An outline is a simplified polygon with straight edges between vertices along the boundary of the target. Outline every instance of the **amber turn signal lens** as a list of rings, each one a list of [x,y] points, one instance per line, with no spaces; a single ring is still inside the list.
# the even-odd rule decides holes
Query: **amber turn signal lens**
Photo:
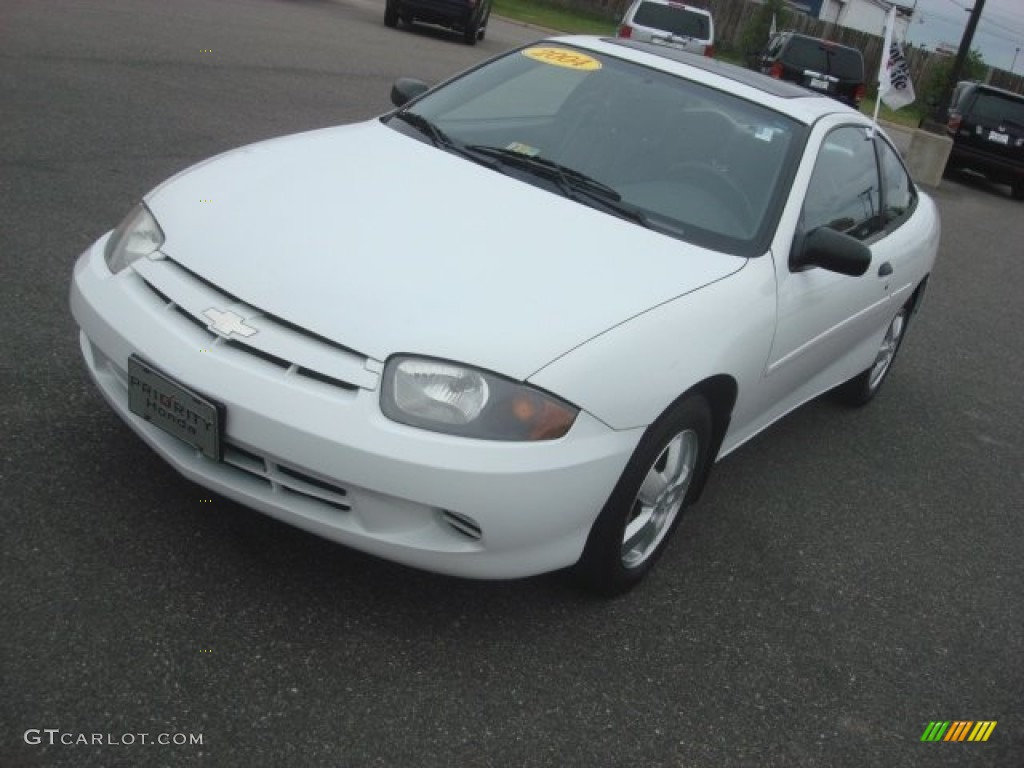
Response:
[[[511,409],[514,418],[528,428],[529,439],[538,440],[556,439],[566,434],[574,421],[577,413],[553,401],[527,395],[518,395],[512,400]]]

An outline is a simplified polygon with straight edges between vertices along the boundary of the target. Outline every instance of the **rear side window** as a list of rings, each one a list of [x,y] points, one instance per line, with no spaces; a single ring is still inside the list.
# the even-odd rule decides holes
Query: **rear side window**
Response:
[[[820,41],[793,37],[783,59],[793,66],[805,70],[812,70],[819,73],[833,75],[842,79],[862,81],[864,76],[862,59],[858,52],[850,49],[826,44]]]
[[[962,109],[963,105],[962,102],[965,96],[966,88],[963,83],[959,83],[955,88],[951,100],[951,104],[956,106]]]
[[[1020,101],[997,94],[984,91],[979,91],[970,112],[973,120],[989,124],[1012,123],[1019,127],[1024,129],[1024,99]]]
[[[695,38],[705,40],[710,38],[710,25],[708,16],[685,8],[649,2],[642,2],[637,9],[633,20],[636,25],[660,29],[675,35]]]
[[[886,225],[900,219],[911,210],[916,200],[916,194],[914,188],[906,171],[895,152],[885,141],[880,138],[877,141],[884,193],[883,216]]]

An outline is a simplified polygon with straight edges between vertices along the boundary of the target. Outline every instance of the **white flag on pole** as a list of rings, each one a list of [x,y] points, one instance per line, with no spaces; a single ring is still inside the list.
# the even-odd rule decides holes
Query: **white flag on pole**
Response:
[[[896,10],[894,5],[889,11],[886,19],[884,40],[880,67],[878,92],[880,100],[892,109],[896,110],[913,102],[916,98],[911,80],[909,67],[899,44],[893,40],[893,32],[895,24]]]

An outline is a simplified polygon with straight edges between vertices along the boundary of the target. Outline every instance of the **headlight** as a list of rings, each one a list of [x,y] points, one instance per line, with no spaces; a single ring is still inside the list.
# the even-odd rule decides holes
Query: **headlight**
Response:
[[[381,395],[382,412],[394,421],[433,431],[481,439],[512,441],[533,441],[557,439],[567,433],[578,413],[578,409],[540,390],[490,373],[448,362],[404,356],[390,358],[385,367]]]
[[[118,273],[138,259],[151,255],[163,245],[165,239],[162,231],[154,218],[144,204],[139,203],[129,213],[113,233],[106,246],[105,257],[108,268],[114,273]]]

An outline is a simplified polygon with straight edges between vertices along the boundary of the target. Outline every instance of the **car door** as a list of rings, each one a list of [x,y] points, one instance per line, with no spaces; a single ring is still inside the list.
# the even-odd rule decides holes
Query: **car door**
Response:
[[[814,164],[807,183],[789,247],[775,254],[777,315],[776,332],[765,370],[765,385],[782,413],[869,367],[877,350],[877,341],[895,309],[892,305],[893,293],[905,293],[901,278],[901,244],[891,237],[883,207],[882,184],[876,147],[877,137],[869,136],[865,125],[838,125],[825,130],[813,152]],[[817,267],[793,269],[788,259],[792,246],[818,227],[830,227],[863,242],[871,250],[871,262],[864,275],[853,277]]]

